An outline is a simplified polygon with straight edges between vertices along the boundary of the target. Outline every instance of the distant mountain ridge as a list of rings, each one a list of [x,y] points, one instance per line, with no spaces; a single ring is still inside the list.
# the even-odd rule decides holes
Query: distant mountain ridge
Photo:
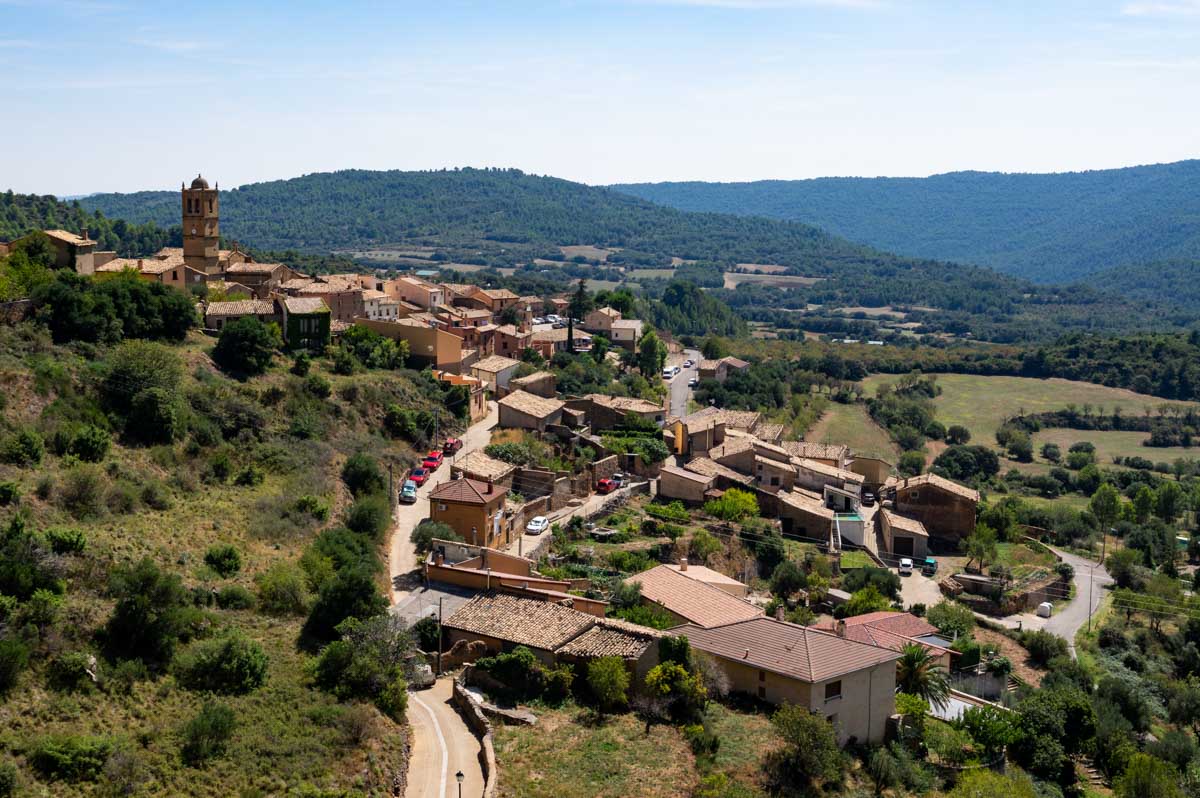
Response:
[[[609,188],[683,210],[742,214],[801,221],[847,239],[903,255],[988,266],[1005,273],[1042,283],[1072,282],[1123,264],[1200,258],[1200,159],[1174,163],[1056,174],[957,172],[922,178],[823,178],[807,180],[733,183],[678,182],[613,185]]]

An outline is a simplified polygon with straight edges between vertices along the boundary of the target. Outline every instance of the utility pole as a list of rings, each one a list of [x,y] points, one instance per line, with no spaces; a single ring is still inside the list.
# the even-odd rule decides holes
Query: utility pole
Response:
[[[442,627],[443,605],[443,597],[439,597],[438,602],[438,640],[437,663],[437,674],[440,676],[442,672],[442,638],[443,632]]]
[[[393,464],[389,461],[388,468],[389,473],[388,478],[388,489],[390,498],[390,502],[393,506],[397,501],[394,489],[393,468]]]
[[[435,447],[439,439],[439,416],[440,408],[435,408],[435,431],[433,443]]]

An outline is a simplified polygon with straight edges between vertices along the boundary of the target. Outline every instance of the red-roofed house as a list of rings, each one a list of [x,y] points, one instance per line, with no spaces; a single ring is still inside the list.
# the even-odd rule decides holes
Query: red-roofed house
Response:
[[[470,545],[497,548],[509,544],[509,529],[508,520],[504,511],[507,488],[490,482],[482,482],[465,477],[441,483],[429,494],[430,518],[435,521],[446,523]]]
[[[817,624],[816,628],[838,634],[846,639],[890,649],[899,652],[907,645],[915,643],[922,646],[942,665],[949,670],[954,652],[950,649],[950,641],[940,636],[938,629],[923,619],[906,612],[880,611],[833,621],[828,621]]]

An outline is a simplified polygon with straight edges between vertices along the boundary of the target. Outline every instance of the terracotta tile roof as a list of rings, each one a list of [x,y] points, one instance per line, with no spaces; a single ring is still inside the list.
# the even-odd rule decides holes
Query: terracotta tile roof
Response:
[[[760,465],[765,467],[792,474],[796,474],[796,468],[789,463],[775,459],[761,456],[756,454],[754,459],[756,467]]]
[[[512,379],[509,384],[520,386],[531,385],[549,377],[554,379],[555,375],[547,371],[537,371],[525,376]]]
[[[617,397],[600,394],[588,394],[585,398],[589,399],[596,404],[618,410],[627,412],[644,413],[663,412],[663,406],[643,399],[632,397]]]
[[[227,273],[236,274],[270,274],[280,269],[286,269],[285,265],[278,263],[259,263],[251,261],[231,264],[226,268]]]
[[[663,465],[660,470],[660,474],[669,474],[695,482],[710,485],[714,475],[669,465]]]
[[[539,418],[546,418],[563,408],[564,403],[556,399],[541,397],[524,391],[518,390],[498,401],[499,405]]]
[[[659,639],[665,636],[663,632],[612,619],[598,619],[592,627],[556,650],[556,654],[584,658],[596,658],[608,656],[615,656],[632,660],[639,659],[651,645],[657,645]]]
[[[506,369],[513,368],[519,366],[521,361],[499,355],[491,355],[471,365],[471,368],[492,373],[497,373]]]
[[[326,312],[325,313],[331,312],[322,298],[318,297],[287,297],[282,300],[287,312],[293,314],[306,314]]]
[[[754,411],[741,411],[715,408],[710,406],[686,417],[684,421],[689,421],[694,418],[699,418],[711,416],[725,423],[727,428],[741,429],[747,431],[752,431],[759,422],[761,414]]]
[[[528,332],[521,332],[515,325],[509,324],[497,326],[496,331],[497,333],[515,337],[522,337],[532,334]]]
[[[614,308],[607,306],[596,309],[594,312],[604,315],[614,320],[618,320],[622,319],[622,314]]]
[[[52,229],[43,231],[45,235],[53,239],[69,244],[78,246],[95,244],[95,241],[65,230],[57,229]]]
[[[721,584],[746,588],[746,585],[738,580],[702,565],[689,564],[685,572],[679,564],[668,563],[664,566],[694,580],[710,585]]]
[[[736,369],[742,369],[752,365],[748,362],[732,356],[727,356],[720,361],[724,362],[728,367]]]
[[[493,501],[498,496],[504,497],[509,489],[500,485],[492,485],[490,494],[488,483],[472,479],[468,477],[441,482],[429,495],[430,499],[470,504],[483,505]]]
[[[849,457],[849,449],[846,445],[801,441],[784,441],[779,444],[792,455],[799,458],[814,459],[829,459],[842,462]]]
[[[709,628],[691,624],[670,630],[688,637],[692,647],[718,657],[809,683],[822,682],[896,660],[901,655],[893,650],[840,637],[832,633],[764,617],[760,617]]]
[[[493,299],[511,299],[515,300],[519,298],[517,294],[508,289],[500,288],[498,289],[482,289],[480,292]]]
[[[552,651],[569,642],[595,625],[596,620],[593,616],[553,602],[536,600],[501,594],[487,594],[474,597],[443,622],[444,626],[465,632],[496,638],[516,644]]]
[[[925,527],[919,520],[910,518],[882,508],[880,512],[887,521],[890,526],[898,530],[923,537],[928,537],[928,533]]]
[[[619,319],[612,322],[611,327],[614,329],[630,329],[639,330],[643,328],[644,322],[638,319]]]
[[[977,491],[932,473],[928,473],[902,480],[897,487],[897,491],[924,485],[928,485],[962,497],[977,503],[981,497]]]
[[[516,470],[516,466],[506,462],[489,456],[481,449],[477,449],[458,456],[453,463],[452,468],[474,478],[499,480]]]
[[[789,492],[781,491],[776,495],[780,501],[802,511],[828,520],[832,522],[835,517],[835,512],[826,506],[823,499],[812,495],[806,492],[796,491]]]
[[[683,466],[687,470],[710,476],[720,476],[734,482],[748,484],[752,482],[752,477],[733,470],[706,457],[696,457]]]
[[[710,449],[708,454],[709,458],[718,462],[725,458],[729,458],[753,450],[754,447],[752,439],[746,437],[736,436],[728,436],[723,443]]]
[[[297,291],[306,288],[315,284],[315,280],[308,277],[298,277],[284,281],[280,284],[280,288],[285,291]]]
[[[117,273],[128,270],[144,274],[159,275],[172,270],[183,264],[183,260],[162,260],[154,258],[116,258],[101,266],[96,268],[97,273]]]
[[[719,589],[690,578],[668,567],[661,565],[630,577],[625,582],[640,584],[642,597],[699,626],[710,627],[761,616],[762,610]]]
[[[209,303],[206,309],[206,316],[219,316],[272,315],[275,311],[274,302],[267,300],[237,300],[233,301],[221,301]]]
[[[565,327],[561,328],[533,332],[532,340],[535,342],[565,342],[567,339],[568,328]],[[590,341],[592,336],[588,333],[576,327],[574,331],[574,336],[577,341]]]
[[[923,636],[939,634],[938,629],[925,621],[907,612],[893,612],[881,611],[845,619],[844,635],[846,639],[881,647],[896,651],[902,651],[906,645],[916,643],[936,653],[950,650],[918,639]],[[834,633],[837,621],[826,621],[816,624],[816,628]]]
[[[705,371],[715,370],[718,366],[720,361],[717,360],[701,359],[698,364],[698,369]]]
[[[363,293],[365,299],[379,301],[388,299],[388,296],[385,292],[373,289],[365,289]]]
[[[797,458],[793,461],[799,469],[836,478],[844,482],[863,483],[864,477],[856,473],[829,465],[820,461],[802,458]]]
[[[755,430],[755,436],[768,443],[777,444],[785,429],[785,425],[776,423],[759,423]]]

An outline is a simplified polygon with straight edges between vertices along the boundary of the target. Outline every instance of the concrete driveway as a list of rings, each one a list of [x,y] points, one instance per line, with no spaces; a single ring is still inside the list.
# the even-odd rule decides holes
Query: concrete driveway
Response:
[[[451,677],[441,677],[430,690],[410,692],[407,715],[412,731],[412,746],[409,760],[406,798],[456,798],[460,793],[455,773],[464,773],[461,796],[473,798],[483,795],[484,781],[479,758],[480,744],[450,701],[451,691]]]
[[[436,485],[449,479],[454,457],[485,446],[489,443],[492,429],[498,421],[498,407],[495,402],[489,402],[488,416],[469,427],[462,437],[464,445],[456,455],[445,459],[442,464],[417,490],[417,501],[412,504],[398,504],[394,510],[392,531],[389,550],[389,575],[392,588],[391,601],[393,605],[400,603],[420,583],[419,564],[410,537],[412,530],[430,514],[428,496]],[[403,483],[403,477],[397,473],[395,488],[398,492]]]

